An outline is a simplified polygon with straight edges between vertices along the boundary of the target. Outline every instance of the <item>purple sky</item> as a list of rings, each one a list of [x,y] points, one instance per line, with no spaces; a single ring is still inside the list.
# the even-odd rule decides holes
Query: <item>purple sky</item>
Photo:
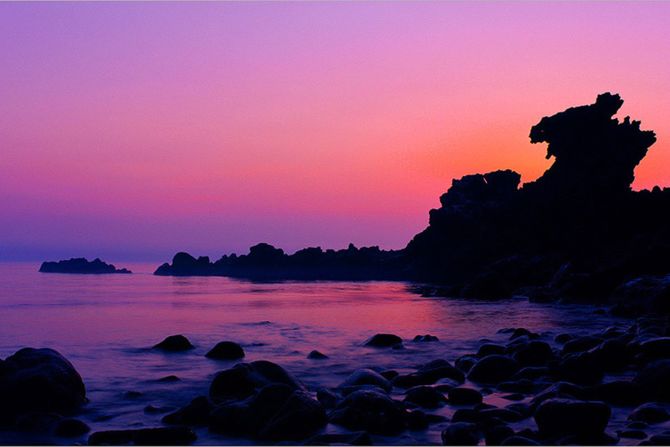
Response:
[[[264,240],[291,251],[309,245],[340,248],[349,243],[399,248],[426,225],[428,212],[456,176],[508,167],[522,172],[524,182],[535,179],[549,164],[542,146],[529,145],[528,131],[542,116],[592,101],[602,91],[620,92],[626,102],[622,111],[656,131],[659,140],[637,171],[636,188],[670,183],[667,167],[670,160],[670,3],[485,2],[363,3],[0,3],[0,260],[98,256],[111,260],[167,260],[177,249],[217,257]]]

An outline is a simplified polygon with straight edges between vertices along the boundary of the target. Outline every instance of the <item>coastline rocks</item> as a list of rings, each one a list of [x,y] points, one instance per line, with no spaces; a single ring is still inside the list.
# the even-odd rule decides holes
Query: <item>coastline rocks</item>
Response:
[[[609,421],[611,413],[610,407],[601,402],[593,401],[580,401],[565,399],[550,399],[541,403],[537,409],[534,418],[541,435],[548,438],[571,436],[587,436],[602,435]]]
[[[365,342],[365,346],[380,348],[393,347],[402,344],[402,339],[396,335],[392,334],[380,333],[376,334]]]
[[[326,413],[321,404],[299,389],[292,389],[289,385],[276,383],[262,387],[255,395],[241,401],[228,402],[218,406],[211,413],[209,423],[210,431],[223,434],[249,436],[255,438],[276,441],[292,441],[304,439],[312,435],[327,422]]]
[[[518,362],[507,356],[494,354],[483,358],[473,365],[468,374],[468,379],[474,382],[495,384],[510,379],[520,368]]]
[[[427,386],[418,386],[408,390],[405,394],[404,402],[409,402],[425,408],[437,408],[443,405],[447,400],[442,393],[431,387]]]
[[[360,369],[353,372],[338,388],[342,389],[367,385],[371,385],[380,388],[386,392],[390,392],[392,388],[392,384],[380,374],[373,370],[369,369]]]
[[[229,341],[223,341],[216,344],[205,356],[208,358],[219,360],[234,360],[242,358],[245,356],[244,350],[242,348],[239,344]]]
[[[23,348],[4,360],[0,366],[0,419],[13,418],[21,413],[34,412],[53,412],[64,414],[74,411],[86,402],[86,393],[84,384],[81,377],[70,362],[55,350],[45,348],[41,349]]]
[[[637,373],[634,382],[639,386],[643,396],[648,399],[659,400],[665,402],[670,401],[670,360],[658,360],[648,364]]]
[[[448,425],[448,426],[441,434],[443,445],[452,446],[476,446],[481,438],[481,434],[478,429],[476,424],[465,422],[456,422]]]
[[[409,388],[420,385],[431,385],[441,379],[450,379],[462,384],[465,378],[464,374],[453,366],[448,361],[441,359],[437,359],[424,365],[415,372],[405,375],[399,375],[393,379],[393,385],[403,388]]]
[[[180,352],[190,350],[195,348],[188,339],[184,335],[179,334],[166,337],[163,341],[153,346],[153,349],[159,350],[167,352]]]
[[[428,334],[425,334],[427,335],[416,335],[412,341],[415,342],[439,342],[439,337]]]
[[[632,421],[638,421],[653,424],[663,422],[670,420],[670,415],[665,408],[656,403],[649,402],[639,406],[629,415],[628,419]]]
[[[160,427],[158,428],[150,428],[138,429],[101,431],[91,434],[88,439],[88,445],[166,445],[190,445],[197,439],[196,435],[190,428],[184,427]]]
[[[206,425],[211,411],[212,407],[208,399],[204,396],[199,396],[194,399],[186,406],[164,416],[161,421],[166,424],[173,425]]]
[[[54,430],[54,435],[62,437],[78,437],[84,435],[90,431],[90,427],[83,422],[77,419],[70,418],[66,418],[59,421],[56,426]]]
[[[481,393],[475,389],[464,387],[458,387],[448,390],[448,400],[450,404],[457,405],[471,405],[478,404],[482,403],[483,398]]]
[[[541,341],[533,340],[526,344],[523,344],[516,349],[513,358],[522,366],[526,367],[533,366],[538,367],[546,365],[551,360],[554,358],[553,350],[549,344]]]
[[[82,274],[128,274],[133,273],[129,270],[124,268],[118,269],[112,264],[108,264],[97,258],[92,261],[89,261],[85,258],[72,258],[68,260],[63,260],[56,262],[51,262],[47,261],[42,263],[39,272],[46,273],[59,273]]]
[[[307,356],[308,359],[319,360],[327,359],[330,358],[326,355],[317,350],[312,350]]]
[[[240,399],[245,398],[251,395],[257,390],[269,384],[282,384],[287,386],[293,390],[303,390],[302,384],[279,365],[265,360],[261,360],[248,363],[241,363],[236,365],[232,368],[217,373],[212,382],[209,389],[209,396],[214,402],[230,399]]]
[[[389,397],[381,392],[372,390],[359,390],[348,395],[335,409],[330,416],[330,422],[347,428],[351,430],[364,430],[374,434],[394,435],[405,429],[406,412],[401,403],[394,401]]]

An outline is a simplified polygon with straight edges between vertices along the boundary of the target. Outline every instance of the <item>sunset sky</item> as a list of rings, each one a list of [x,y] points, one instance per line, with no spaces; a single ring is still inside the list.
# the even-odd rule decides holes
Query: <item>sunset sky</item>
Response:
[[[670,184],[670,2],[630,3],[574,2],[273,3],[0,3],[0,260],[35,260],[85,256],[112,260],[168,260],[178,249],[215,257],[265,241],[291,252],[306,245],[342,249],[350,242],[398,249],[427,224],[428,214],[456,176],[504,168],[519,170],[525,181],[533,180],[549,166],[543,145],[530,145],[528,131],[540,118],[571,106],[591,103],[601,91],[619,92],[625,101],[619,117],[630,116],[657,133],[658,141],[636,171],[635,189]]]

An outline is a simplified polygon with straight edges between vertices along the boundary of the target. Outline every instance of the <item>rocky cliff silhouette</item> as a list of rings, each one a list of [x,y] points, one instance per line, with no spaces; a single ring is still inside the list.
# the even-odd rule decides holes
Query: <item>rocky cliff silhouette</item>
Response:
[[[350,279],[396,279],[421,281],[440,284],[439,293],[466,296],[492,298],[521,294],[537,299],[605,300],[629,280],[644,275],[670,274],[670,236],[666,223],[670,217],[670,188],[634,192],[631,188],[635,169],[656,139],[654,132],[641,130],[639,122],[626,117],[621,122],[614,117],[624,102],[618,94],[605,93],[598,96],[594,104],[570,108],[554,115],[542,118],[530,131],[531,143],[547,143],[547,158],[555,159],[552,165],[538,180],[521,185],[521,175],[509,169],[454,179],[449,190],[440,197],[441,208],[430,210],[429,226],[413,238],[404,250],[384,251],[375,247],[334,251],[308,248],[289,255],[267,244],[258,244],[245,256],[225,256],[215,263],[181,253],[169,264],[162,265],[155,274],[179,275],[204,274],[273,278]]]

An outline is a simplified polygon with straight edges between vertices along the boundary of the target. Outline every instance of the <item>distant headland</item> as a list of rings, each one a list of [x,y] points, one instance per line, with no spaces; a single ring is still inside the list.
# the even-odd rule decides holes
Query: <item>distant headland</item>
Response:
[[[634,305],[657,311],[669,311],[670,307],[660,296],[670,292],[670,280],[663,276],[670,273],[670,233],[666,230],[670,215],[670,188],[658,188],[636,192],[631,189],[635,169],[656,139],[654,132],[640,129],[640,123],[627,117],[621,122],[614,117],[624,102],[618,94],[602,93],[593,104],[571,108],[540,120],[530,131],[531,143],[548,143],[546,158],[555,158],[552,166],[536,181],[520,185],[521,175],[509,169],[465,176],[452,182],[451,188],[440,197],[441,208],[431,210],[428,228],[413,237],[404,249],[392,251],[371,247],[323,251],[320,247],[302,249],[291,255],[268,244],[255,245],[246,256],[228,255],[212,263],[207,257],[196,258],[186,253],[177,253],[171,264],[165,263],[156,270],[155,275],[216,275],[262,279],[386,279],[419,281],[437,285],[423,289],[424,293],[483,298],[495,298],[523,295],[535,300],[607,301],[627,296],[644,284],[646,302],[635,301]]]
[[[47,273],[60,273],[83,274],[129,274],[133,272],[125,268],[118,269],[112,264],[108,264],[97,258],[92,261],[89,261],[85,258],[72,258],[68,260],[63,260],[56,262],[43,262],[39,270],[40,272]]]

